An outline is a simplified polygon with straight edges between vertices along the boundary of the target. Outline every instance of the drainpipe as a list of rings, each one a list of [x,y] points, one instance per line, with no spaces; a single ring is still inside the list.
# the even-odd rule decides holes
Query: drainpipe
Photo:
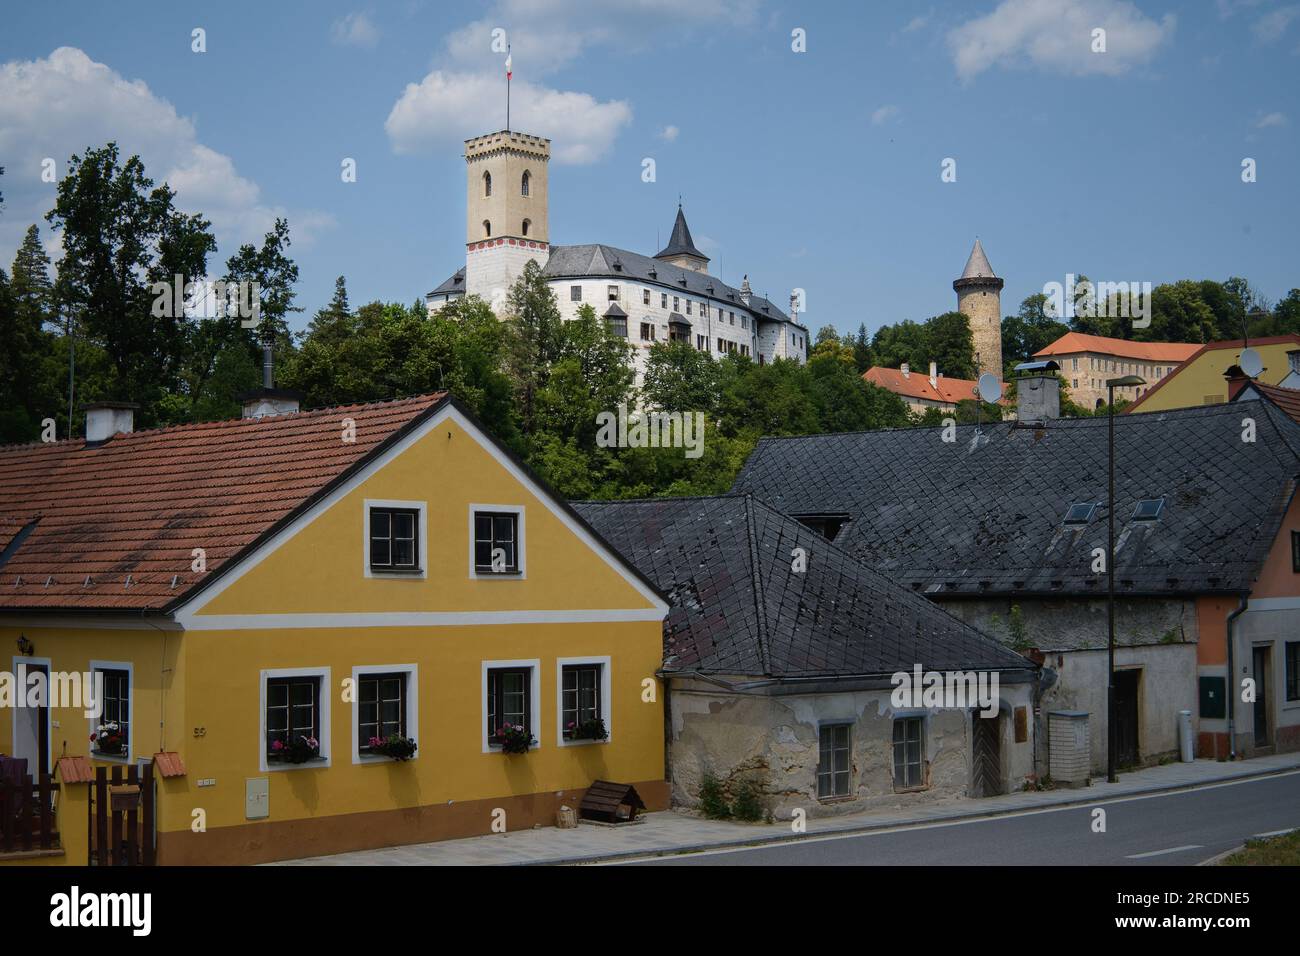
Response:
[[[1239,616],[1247,610],[1249,595],[1243,595],[1239,600],[1238,608],[1230,613],[1226,619],[1227,661],[1228,678],[1226,688],[1227,702],[1227,720],[1230,752],[1229,759],[1235,761],[1235,715],[1236,681],[1234,663],[1235,625]]]

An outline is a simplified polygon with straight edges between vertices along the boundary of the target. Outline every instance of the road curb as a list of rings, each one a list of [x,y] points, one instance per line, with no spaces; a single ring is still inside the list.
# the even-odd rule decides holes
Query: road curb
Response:
[[[1152,787],[1127,793],[1102,796],[1085,796],[1087,791],[1080,791],[1080,798],[1036,805],[987,811],[958,812],[947,816],[901,821],[880,821],[854,826],[800,834],[788,833],[669,847],[658,850],[628,850],[596,856],[580,856],[521,862],[507,865],[534,866],[560,866],[593,865],[638,859],[653,859],[708,851],[768,846],[834,836],[846,836],[888,829],[902,829],[961,820],[991,819],[1036,810],[1047,810],[1121,800],[1157,794],[1193,790],[1210,785],[1293,773],[1300,769],[1298,765],[1224,776],[1191,783],[1183,783]]]

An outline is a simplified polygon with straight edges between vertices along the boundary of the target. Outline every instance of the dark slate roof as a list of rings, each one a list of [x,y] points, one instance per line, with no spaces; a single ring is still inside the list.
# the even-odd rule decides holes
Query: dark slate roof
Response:
[[[669,242],[665,248],[656,254],[655,258],[666,258],[678,255],[687,255],[699,258],[706,262],[710,259],[695,247],[680,204],[679,205]]]
[[[1106,547],[1107,419],[1055,420],[1042,429],[1004,422],[983,425],[983,439],[976,441],[976,426],[959,426],[955,443],[943,443],[939,427],[760,440],[738,477],[732,491],[754,492],[787,514],[835,513],[850,515],[835,542],[899,583],[937,598],[994,594],[1105,594],[1105,575],[1091,573],[1092,549]],[[1242,593],[1249,589],[1275,537],[1300,475],[1300,427],[1272,404],[1258,401],[1116,417],[1116,588],[1122,594]],[[1138,499],[1165,496],[1163,514],[1151,523],[1131,520]],[[1099,502],[1088,525],[1064,525],[1065,513],[1076,502]],[[1256,420],[1256,441],[1242,442],[1243,416]]]
[[[430,296],[443,295],[449,293],[459,293],[463,294],[465,290],[465,267],[459,269],[450,277],[428,294]]]
[[[665,671],[775,678],[880,677],[921,664],[924,670],[989,669],[1030,672],[1032,664],[930,602],[891,582],[794,520],[746,494],[712,497],[574,503],[575,510],[666,595],[672,608],[664,625]],[[792,572],[792,551],[805,548],[809,564],[803,573]]]
[[[760,321],[782,321],[806,330],[802,323],[792,322],[787,314],[763,296],[751,294],[748,307],[744,304],[739,290],[706,273],[684,268],[630,251],[600,244],[553,246],[543,274],[549,278],[579,278],[595,276],[610,277],[636,281],[661,287],[668,291],[710,297],[723,308],[747,312]]]

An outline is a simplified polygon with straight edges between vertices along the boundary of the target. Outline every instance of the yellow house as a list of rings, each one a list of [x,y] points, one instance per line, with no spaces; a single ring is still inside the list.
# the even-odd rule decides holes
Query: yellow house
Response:
[[[0,448],[0,665],[14,675],[45,671],[66,693],[42,706],[0,706],[0,749],[35,773],[82,765],[135,765],[157,759],[157,862],[166,864],[249,863],[551,825],[561,804],[574,805],[597,778],[632,783],[650,809],[665,807],[663,706],[658,681],[666,603],[655,588],[445,394],[391,402],[134,432],[128,408],[95,407],[83,440]],[[63,780],[58,797],[61,850],[39,860],[83,865],[87,858],[86,784]],[[103,683],[97,709],[67,695],[73,672]],[[393,759],[413,739],[411,759]]]
[[[1126,411],[1160,411],[1223,403],[1229,400],[1226,372],[1239,363],[1240,355],[1246,344],[1241,339],[1204,344],[1174,370],[1127,407]],[[1300,384],[1300,335],[1291,334],[1249,340],[1249,347],[1259,353],[1264,367],[1257,379],[1267,385],[1278,385],[1286,382],[1289,388]]]

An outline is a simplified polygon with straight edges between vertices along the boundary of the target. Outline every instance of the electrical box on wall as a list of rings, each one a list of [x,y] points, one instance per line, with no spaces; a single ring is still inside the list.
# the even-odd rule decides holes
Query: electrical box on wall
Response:
[[[269,817],[269,778],[265,777],[246,778],[246,807],[245,814],[247,820],[262,819]]]

